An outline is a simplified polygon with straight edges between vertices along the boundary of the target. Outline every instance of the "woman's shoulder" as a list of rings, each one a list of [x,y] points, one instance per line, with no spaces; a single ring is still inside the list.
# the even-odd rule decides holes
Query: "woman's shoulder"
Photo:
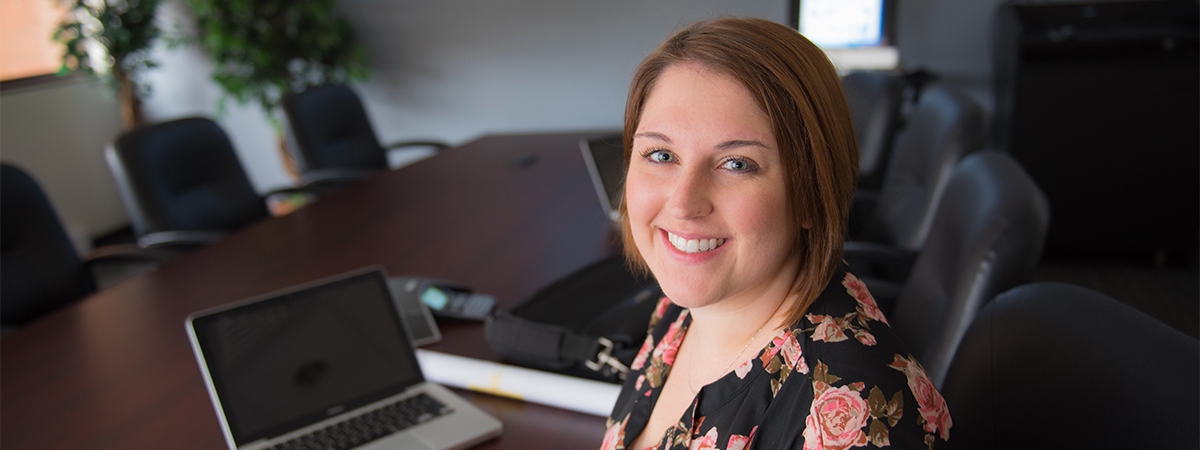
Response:
[[[888,320],[861,279],[846,271],[840,269],[825,289],[793,327],[802,331],[807,340],[816,343],[833,344],[848,341],[857,341],[862,346],[845,346],[858,349],[876,347],[881,349],[895,347],[897,351],[904,346],[891,330]]]
[[[856,446],[871,443],[880,447],[889,444],[905,448],[909,445],[936,448],[946,444],[952,422],[944,401],[919,364],[891,329],[888,321],[861,280],[846,271],[839,271],[822,294],[793,328],[802,350],[806,375],[801,383],[812,383],[801,390],[812,397],[804,434],[805,442],[841,443]]]

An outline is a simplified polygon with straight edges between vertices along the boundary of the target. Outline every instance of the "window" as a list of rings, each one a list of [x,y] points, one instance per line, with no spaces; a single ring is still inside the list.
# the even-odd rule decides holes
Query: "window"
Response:
[[[61,66],[62,45],[52,40],[52,35],[66,13],[66,7],[55,0],[2,0],[0,4],[0,81],[6,81],[56,73]]]

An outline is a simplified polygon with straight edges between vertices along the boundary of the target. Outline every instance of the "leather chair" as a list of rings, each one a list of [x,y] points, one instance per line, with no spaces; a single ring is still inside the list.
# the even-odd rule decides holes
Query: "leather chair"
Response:
[[[359,97],[346,85],[322,85],[285,97],[282,104],[288,124],[289,148],[297,163],[304,184],[339,183],[361,179],[371,174],[388,168],[387,151],[403,147],[433,147],[438,150],[449,147],[444,143],[428,141],[409,141],[391,144],[386,149],[380,145]]]
[[[904,96],[904,83],[890,72],[874,71],[854,71],[842,78],[843,87],[856,132],[860,156],[858,184],[859,189],[878,189],[882,179],[893,140],[900,122],[900,114]]]
[[[148,247],[163,245],[199,245],[214,241],[226,232],[268,215],[266,206],[249,181],[226,134],[216,123],[204,118],[187,118],[148,126],[123,134],[107,147],[105,155],[130,218],[139,246]]]
[[[924,365],[929,376],[936,385],[940,385],[960,340],[977,312],[998,293],[1029,281],[1041,256],[1049,220],[1048,201],[1029,176],[1008,154],[994,152],[979,152],[966,158],[958,165],[946,186],[946,194],[933,221],[929,238],[921,249],[910,277],[899,292],[889,317],[893,330]],[[874,293],[884,302],[885,292]]]
[[[1064,283],[1027,284],[1000,295],[977,315],[956,354],[941,390],[954,419],[950,440],[958,447],[984,450],[1014,448],[1037,449],[1083,448],[1106,449],[1148,448],[1161,449],[1196,449],[1200,438],[1200,342],[1104,294]]]
[[[74,248],[50,202],[36,181],[21,169],[8,164],[0,164],[0,271],[0,324],[6,331],[13,329],[64,305],[71,303],[96,289],[95,281]]]
[[[862,229],[861,233],[851,235],[845,247],[845,258],[856,273],[884,278],[899,282],[905,280],[918,251],[929,237],[934,217],[956,164],[965,156],[980,149],[984,140],[988,114],[978,103],[961,93],[937,86],[927,87],[897,137],[892,150],[882,187],[876,196],[863,191],[856,193],[851,227]],[[852,223],[868,216],[864,223]]]

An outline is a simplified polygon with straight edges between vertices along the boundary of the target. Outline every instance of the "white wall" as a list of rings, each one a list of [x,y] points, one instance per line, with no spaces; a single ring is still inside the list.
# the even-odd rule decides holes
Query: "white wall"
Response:
[[[636,64],[672,31],[693,21],[725,15],[752,15],[786,23],[787,0],[439,0],[339,0],[339,8],[351,22],[368,51],[373,70],[371,79],[353,86],[360,92],[380,140],[385,143],[409,139],[439,139],[457,145],[484,134],[610,128],[619,128],[627,85]],[[32,165],[70,227],[95,236],[124,222],[124,214],[100,154],[103,144],[117,132],[116,104],[99,87],[83,84],[2,95],[0,157]],[[154,90],[144,106],[148,120],[159,121],[197,115],[215,117],[229,134],[256,188],[261,192],[291,184],[279,159],[275,135],[258,107],[230,104],[225,116],[216,117],[221,92],[209,78],[212,65],[196,47],[160,48],[155,51],[161,66],[148,76]],[[998,0],[903,0],[897,17],[897,43],[905,67],[926,67],[943,75],[945,81],[968,89],[985,104],[989,104],[988,22]],[[167,0],[159,14],[164,27],[191,29],[190,13],[180,0]]]
[[[458,143],[486,133],[620,127],[629,80],[637,64],[674,30],[699,19],[728,15],[752,15],[783,22],[787,7],[783,0],[732,1],[638,0],[592,1],[531,0],[513,1],[448,0],[436,2],[373,0],[345,0],[339,3],[367,46],[376,74],[360,87],[383,141],[414,137],[436,137]]]
[[[901,64],[908,69],[924,68],[939,75],[939,82],[963,90],[985,106],[988,110],[992,110],[990,41],[991,37],[991,19],[994,11],[1004,0],[899,0],[900,5],[896,19],[896,45],[900,53]]]
[[[410,0],[343,0],[338,4],[368,51],[373,77],[355,85],[382,143],[413,139],[433,139],[459,144],[488,133],[536,132],[620,127],[628,80],[639,61],[674,30],[696,20],[724,15],[752,15],[783,22],[786,12],[785,0],[619,0],[602,2],[577,0],[446,0],[433,2]],[[215,116],[220,90],[208,80],[212,64],[197,48],[159,50],[162,66],[153,73],[154,96],[147,102],[147,116],[157,121],[192,115]],[[219,121],[229,134],[259,191],[291,184],[279,159],[273,132],[257,107],[233,107]],[[164,4],[163,22],[189,24],[188,9],[176,0]]]
[[[22,167],[38,180],[54,205],[68,233],[81,249],[87,248],[91,237],[118,229],[127,223],[126,213],[121,205],[118,193],[104,162],[103,151],[105,144],[118,133],[121,125],[117,103],[105,86],[90,81],[75,79],[57,81],[34,88],[5,91],[0,97],[0,159]]]

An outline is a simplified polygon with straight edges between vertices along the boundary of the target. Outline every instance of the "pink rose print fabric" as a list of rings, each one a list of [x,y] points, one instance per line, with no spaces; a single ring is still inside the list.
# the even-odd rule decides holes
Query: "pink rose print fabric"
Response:
[[[917,401],[920,415],[918,421],[929,434],[935,434],[943,440],[949,440],[949,430],[952,425],[952,420],[945,402],[941,395],[936,389],[921,365],[914,359],[910,357],[906,358],[896,354],[894,362],[888,366],[904,373],[909,387]]]
[[[700,390],[677,424],[669,428],[651,449],[689,450],[700,449],[728,450],[779,449],[928,448],[935,449],[948,445],[953,420],[941,394],[936,390],[921,366],[898,339],[862,281],[841,269],[799,322],[778,332],[756,356]],[[688,311],[663,298],[652,317],[650,332],[632,365],[630,373],[608,422],[601,450],[624,450],[642,433],[692,321]]]

